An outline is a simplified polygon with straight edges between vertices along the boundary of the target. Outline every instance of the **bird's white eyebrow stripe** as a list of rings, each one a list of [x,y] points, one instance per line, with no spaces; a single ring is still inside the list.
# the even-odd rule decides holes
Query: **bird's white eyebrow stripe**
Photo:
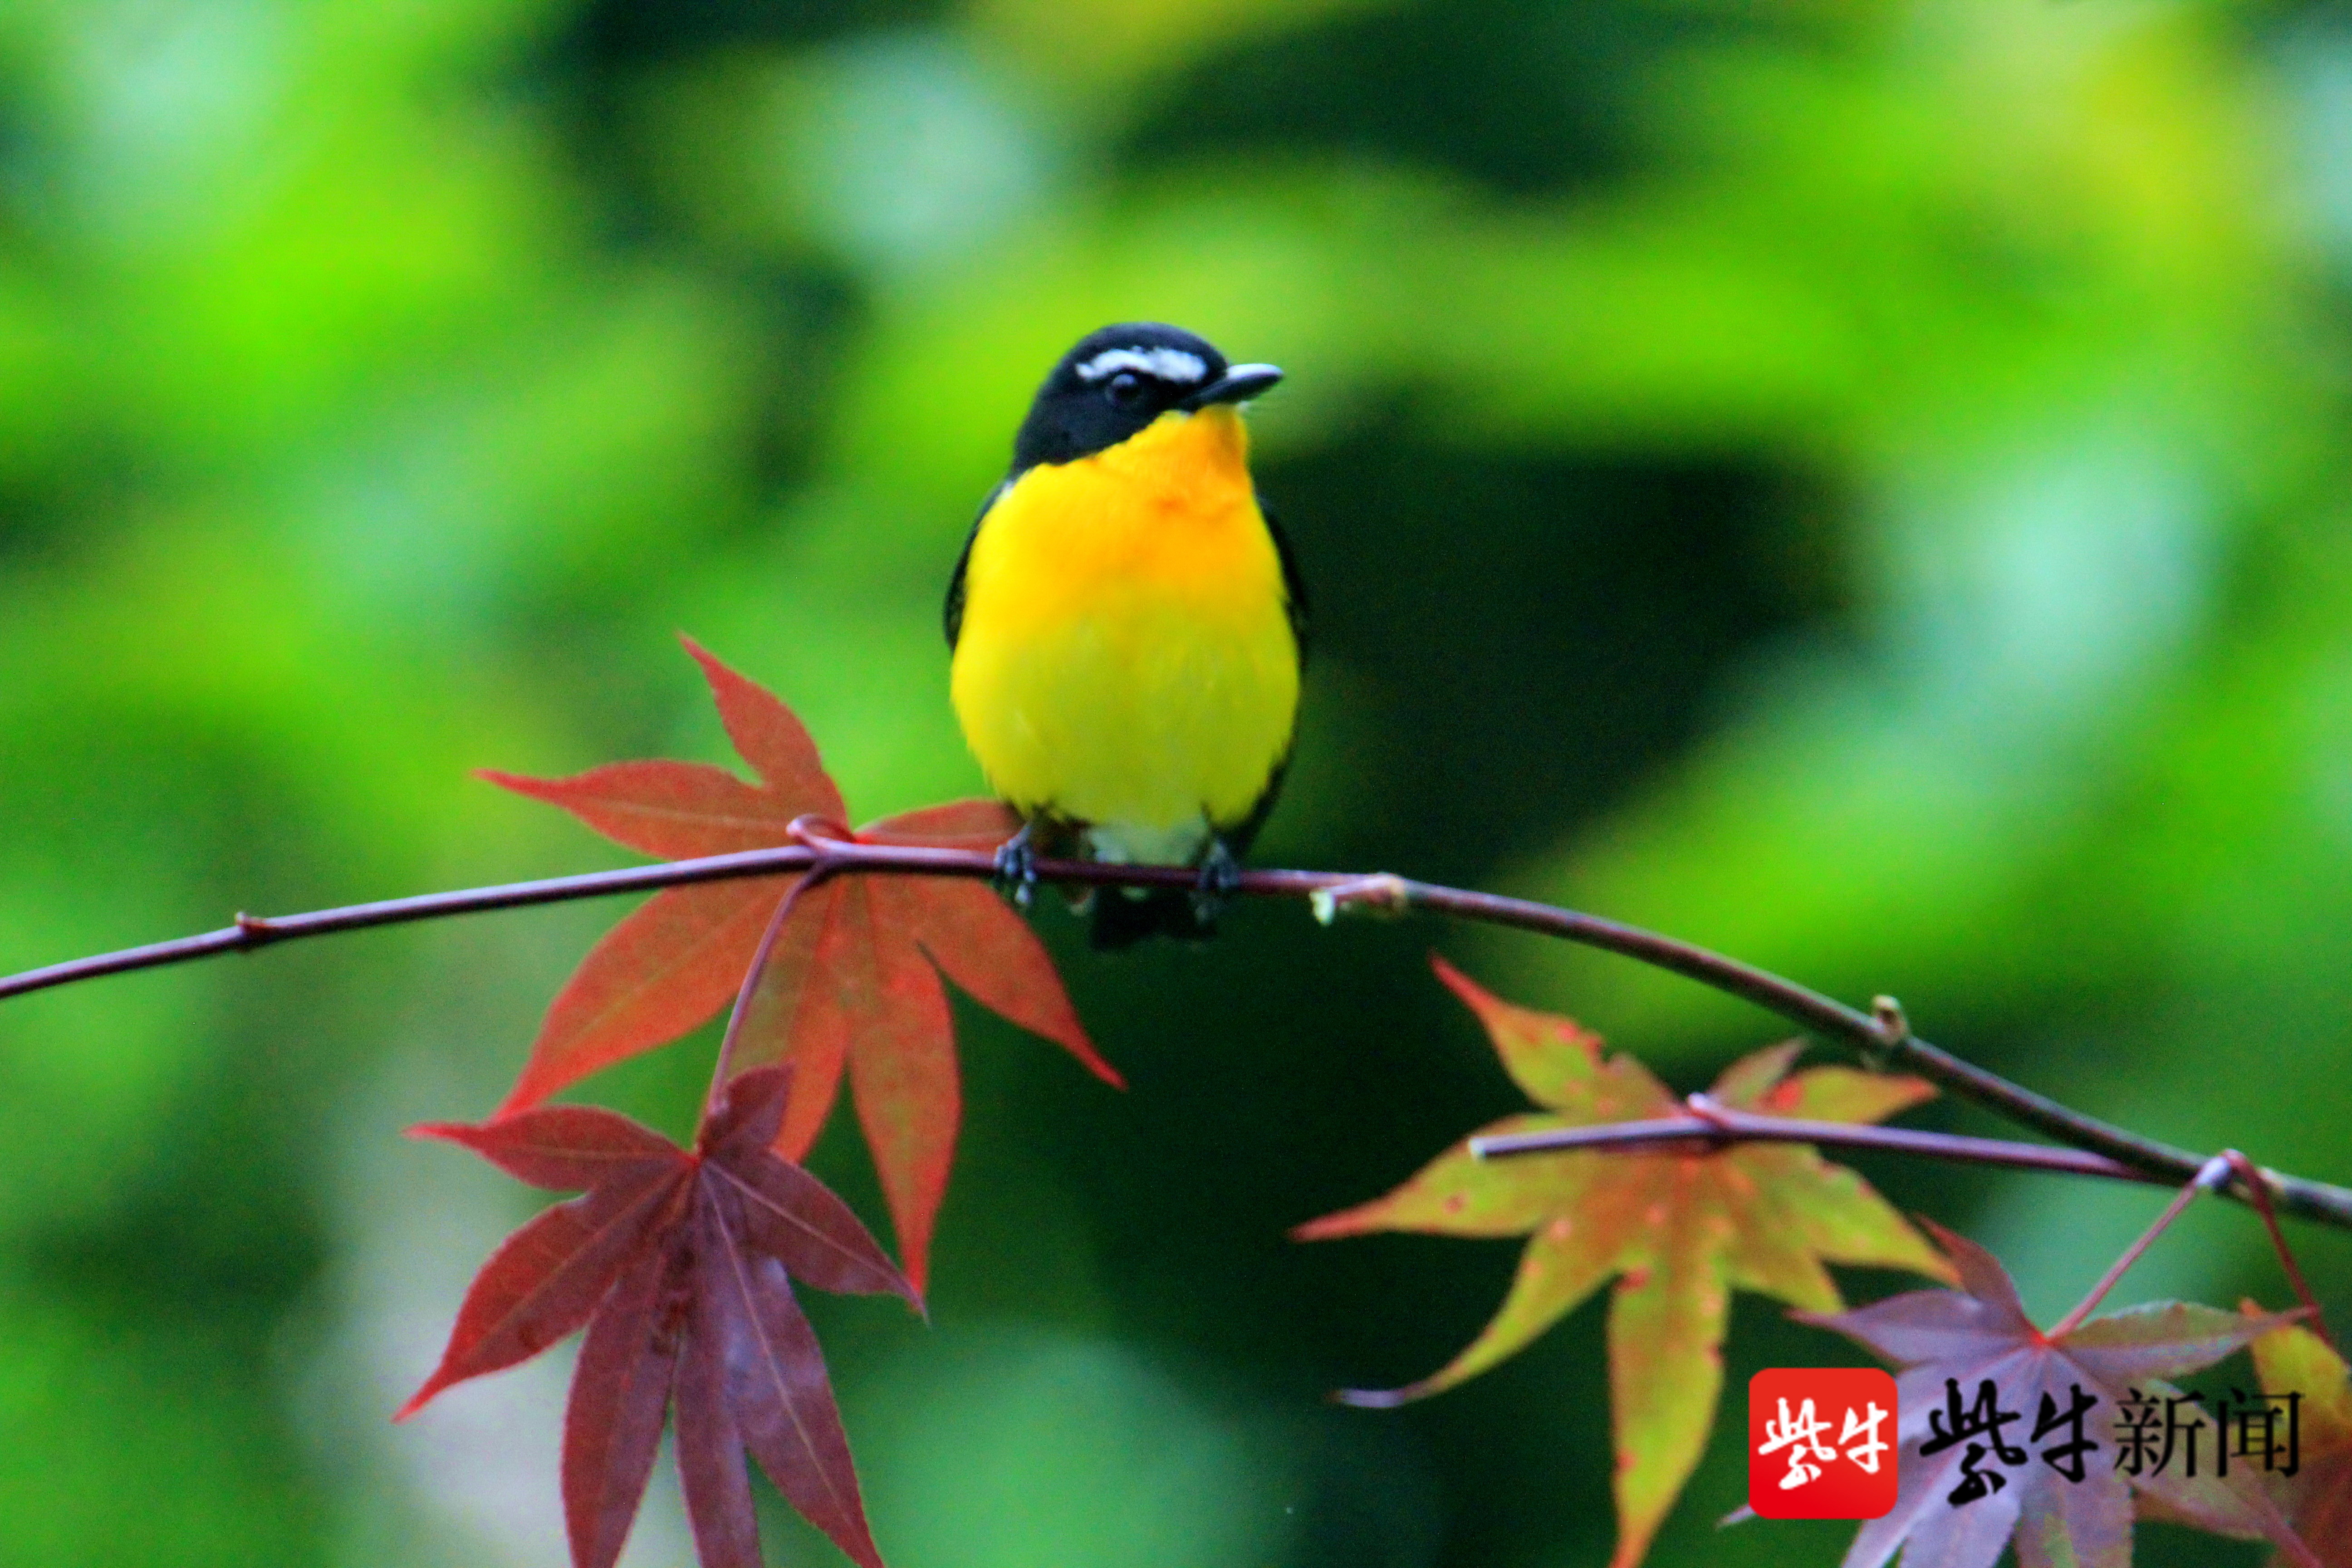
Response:
[[[1123,348],[1106,350],[1075,367],[1081,380],[1091,383],[1122,370],[1135,371],[1161,381],[1181,384],[1198,383],[1207,376],[1207,364],[1200,356],[1180,350],[1162,347],[1150,349]]]

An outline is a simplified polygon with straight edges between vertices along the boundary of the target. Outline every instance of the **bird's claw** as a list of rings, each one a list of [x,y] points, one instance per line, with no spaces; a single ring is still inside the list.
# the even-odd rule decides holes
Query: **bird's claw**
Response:
[[[1222,837],[1213,837],[1200,868],[1199,877],[1191,897],[1195,916],[1203,925],[1213,923],[1229,899],[1239,889],[1242,873],[1240,864]]]
[[[998,847],[994,856],[994,870],[991,881],[1000,893],[1024,910],[1029,909],[1038,879],[1035,863],[1036,858],[1032,840],[1032,824],[1024,823],[1018,832]]]

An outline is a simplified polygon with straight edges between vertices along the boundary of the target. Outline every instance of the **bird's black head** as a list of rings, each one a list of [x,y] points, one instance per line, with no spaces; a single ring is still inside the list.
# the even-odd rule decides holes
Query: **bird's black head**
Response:
[[[1271,386],[1282,377],[1279,369],[1263,363],[1231,366],[1216,349],[1200,337],[1162,323],[1118,323],[1090,333],[1063,356],[1043,384],[1016,438],[1012,472],[1017,474],[1034,465],[1065,463],[1123,442],[1172,409],[1192,412],[1215,405],[1243,402]]]

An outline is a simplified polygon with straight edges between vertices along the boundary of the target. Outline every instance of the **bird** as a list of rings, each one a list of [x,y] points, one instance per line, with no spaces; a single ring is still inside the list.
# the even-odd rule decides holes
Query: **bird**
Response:
[[[1122,322],[1087,333],[1053,365],[1018,429],[1007,474],[982,502],[951,575],[944,608],[952,707],[988,784],[1023,820],[996,857],[1000,880],[1025,905],[1040,851],[1118,864],[1175,864],[1199,869],[1192,889],[1107,889],[1090,899],[1092,945],[1116,951],[1157,934],[1204,939],[1282,785],[1295,741],[1308,611],[1295,554],[1250,477],[1241,406],[1283,379],[1273,364],[1233,364],[1202,337],[1160,322]]]

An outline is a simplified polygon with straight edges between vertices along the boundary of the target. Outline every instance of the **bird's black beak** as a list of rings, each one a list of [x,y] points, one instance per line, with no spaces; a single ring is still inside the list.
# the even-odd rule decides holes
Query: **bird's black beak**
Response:
[[[1223,375],[1178,402],[1176,408],[1193,413],[1214,405],[1244,403],[1268,390],[1283,378],[1283,372],[1277,367],[1261,363],[1230,366]]]

